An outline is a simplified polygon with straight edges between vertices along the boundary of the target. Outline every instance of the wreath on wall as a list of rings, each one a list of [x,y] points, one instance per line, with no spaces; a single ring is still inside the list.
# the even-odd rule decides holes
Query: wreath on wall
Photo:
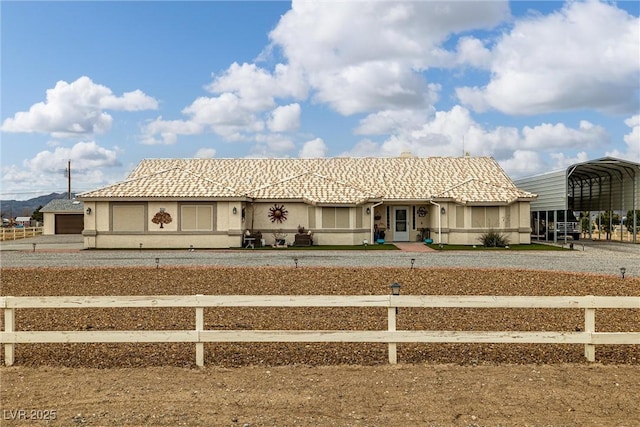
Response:
[[[284,207],[284,205],[273,204],[275,205],[269,209],[269,213],[268,215],[272,223],[281,223],[287,220],[288,211]]]

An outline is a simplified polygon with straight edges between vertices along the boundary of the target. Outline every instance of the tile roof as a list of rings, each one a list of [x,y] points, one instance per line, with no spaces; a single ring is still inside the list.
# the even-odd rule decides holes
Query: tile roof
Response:
[[[299,199],[310,203],[343,204],[359,204],[367,200],[423,200],[434,198],[455,200],[460,203],[477,202],[509,203],[519,199],[534,199],[536,195],[518,189],[494,159],[489,157],[438,157],[354,158],[339,157],[335,158],[297,159],[146,159],[140,162],[126,181],[78,195],[84,199],[95,198],[124,198],[245,197],[265,199]]]
[[[52,200],[39,210],[44,213],[61,212],[75,212],[82,213],[84,209],[84,204],[81,202],[76,200],[62,199],[56,199]]]

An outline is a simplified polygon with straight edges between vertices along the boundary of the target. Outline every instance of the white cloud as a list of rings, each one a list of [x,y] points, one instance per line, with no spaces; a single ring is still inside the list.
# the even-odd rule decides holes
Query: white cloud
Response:
[[[328,148],[324,142],[320,137],[315,139],[311,140],[304,143],[303,146],[299,152],[299,158],[315,158],[326,157],[328,150]]]
[[[94,141],[86,142],[79,142],[70,147],[57,146],[53,151],[46,150],[37,153],[33,158],[24,160],[21,165],[10,165],[2,167],[2,188],[3,194],[14,193],[21,199],[33,198],[33,194],[46,194],[55,191],[67,191],[68,180],[63,174],[71,160],[71,170],[72,192],[83,191],[123,179],[119,172],[109,173],[108,170],[118,171],[121,164],[118,158],[119,148],[108,149],[100,146]]]
[[[476,38],[472,37],[463,37],[458,41],[457,50],[457,63],[462,65],[466,64],[478,68],[489,68],[491,63],[492,55],[490,50],[486,48],[482,42]]]
[[[623,121],[627,126],[631,128],[630,132],[623,137],[624,141],[628,148],[625,151],[615,150],[608,152],[604,155],[617,158],[624,159],[634,162],[640,163],[640,115],[635,115]]]
[[[88,142],[79,142],[69,148],[65,147],[58,147],[53,151],[42,151],[36,154],[34,158],[27,160],[23,163],[26,168],[32,171],[39,170],[49,172],[64,171],[67,166],[67,162],[71,159],[73,171],[85,171],[96,168],[121,166],[117,156],[117,150],[109,150],[100,146],[94,141]]]
[[[622,112],[637,111],[640,105],[638,94],[640,87],[640,20],[611,4],[594,1],[580,2],[569,1],[562,10],[548,15],[535,15],[517,21],[511,31],[500,39],[493,50],[492,77],[487,86],[458,88],[457,95],[462,102],[480,111],[490,107],[509,114],[532,114],[557,111],[591,109],[607,112]]]
[[[283,157],[284,154],[292,152],[295,148],[294,142],[289,138],[280,134],[261,134],[254,137],[257,143],[252,147],[251,152],[252,156],[265,157]]]
[[[194,157],[197,158],[204,158],[202,159],[210,158],[214,158],[217,151],[213,148],[201,148],[195,153]]]
[[[551,124],[545,123],[533,128],[526,126],[523,129],[524,142],[523,147],[532,149],[541,150],[552,148],[588,148],[602,146],[609,143],[610,139],[606,131],[603,127],[594,125],[586,120],[581,121],[578,129],[574,129],[568,128],[564,123]]]
[[[299,127],[300,123],[301,106],[297,103],[279,107],[278,107],[271,112],[271,117],[268,122],[267,125],[270,131],[275,132],[287,132],[295,130]]]
[[[572,165],[577,163],[581,163],[585,162],[589,160],[589,155],[585,152],[580,152],[572,157],[568,156],[564,153],[551,153],[550,156],[553,161],[554,161],[552,169],[557,170],[564,169]]]
[[[516,178],[525,176],[536,175],[547,168],[547,166],[539,153],[531,150],[515,150],[510,158],[504,159],[499,161],[500,165],[511,178]]]
[[[449,66],[455,64],[455,56],[441,48],[441,44],[453,33],[473,29],[493,27],[508,15],[508,2],[393,2],[293,2],[291,10],[285,14],[270,35],[273,44],[281,48],[291,65],[304,71],[314,92],[313,99],[327,104],[343,115],[384,110],[428,107],[433,100],[431,91],[420,72],[431,66]]]
[[[80,136],[104,133],[110,129],[113,119],[105,110],[137,111],[157,108],[157,101],[138,90],[126,93],[119,97],[114,95],[108,87],[94,83],[90,78],[84,76],[71,83],[63,81],[58,81],[55,87],[46,91],[46,101],[37,103],[31,106],[28,112],[17,112],[13,118],[7,118],[3,123],[1,129],[6,132],[42,133],[48,133],[56,137]]]

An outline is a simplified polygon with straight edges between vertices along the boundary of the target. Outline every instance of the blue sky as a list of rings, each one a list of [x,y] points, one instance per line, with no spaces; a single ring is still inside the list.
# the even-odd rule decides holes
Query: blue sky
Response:
[[[418,156],[494,156],[512,178],[555,170],[579,162],[610,155],[640,163],[640,7],[638,2],[522,2],[480,1],[233,2],[215,1],[177,2],[48,2],[2,1],[1,6],[1,199],[25,199],[68,188],[63,172],[70,159],[72,167],[72,191],[85,191],[120,181],[143,158],[396,156],[407,150]]]

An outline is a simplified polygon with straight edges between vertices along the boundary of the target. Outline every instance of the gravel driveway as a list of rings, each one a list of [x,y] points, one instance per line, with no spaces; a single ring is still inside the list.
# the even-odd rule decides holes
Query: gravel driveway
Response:
[[[353,266],[382,267],[411,266],[411,259],[415,259],[414,268],[445,267],[492,268],[508,268],[542,270],[585,272],[620,275],[620,267],[626,267],[626,277],[640,276],[640,245],[605,242],[579,241],[575,243],[573,251],[444,251],[420,252],[411,250],[393,251],[334,251],[302,250],[298,251],[236,250],[82,250],[82,237],[77,235],[41,236],[14,241],[0,243],[0,266],[5,267],[66,267],[117,266],[156,266],[156,258],[160,266],[295,266],[295,257],[299,266],[322,266],[349,267]]]

